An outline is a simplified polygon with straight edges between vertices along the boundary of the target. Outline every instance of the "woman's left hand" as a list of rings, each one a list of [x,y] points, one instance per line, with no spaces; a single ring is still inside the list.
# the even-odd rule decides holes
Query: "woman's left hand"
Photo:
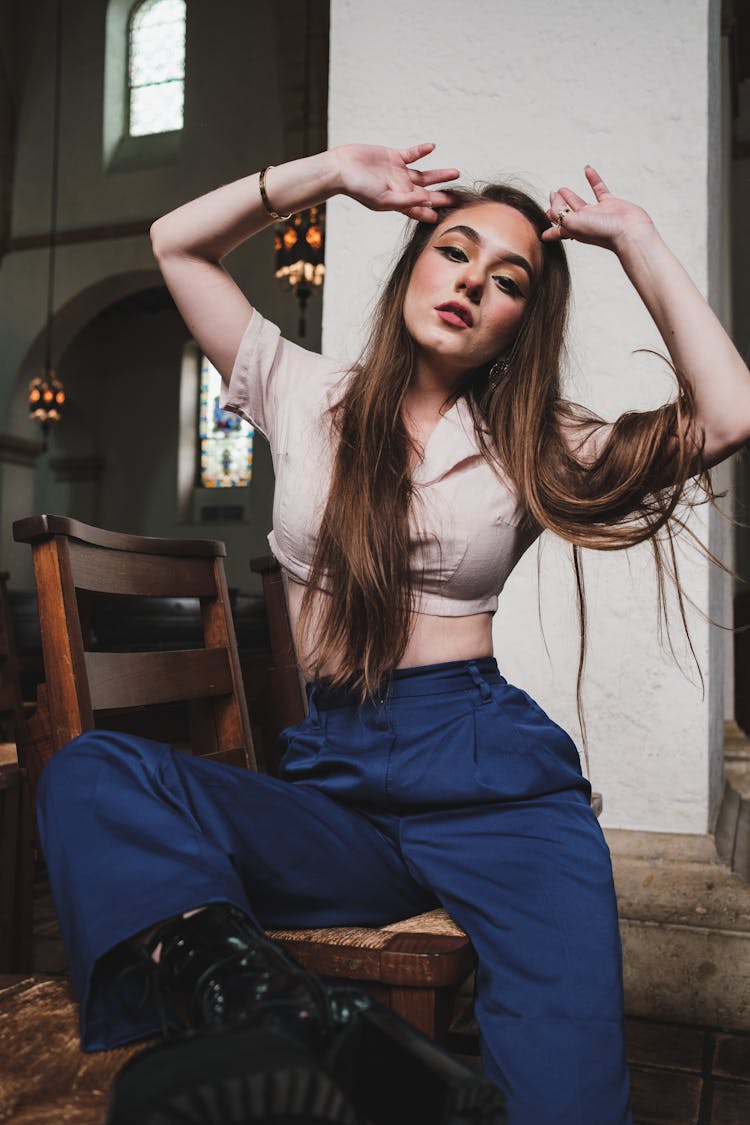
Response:
[[[596,201],[588,203],[570,188],[562,187],[550,193],[550,205],[547,211],[552,226],[541,235],[543,240],[552,241],[568,238],[602,247],[617,252],[620,245],[631,236],[646,233],[654,227],[648,214],[640,206],[618,198],[611,193],[597,171],[590,166],[586,166],[585,174]]]

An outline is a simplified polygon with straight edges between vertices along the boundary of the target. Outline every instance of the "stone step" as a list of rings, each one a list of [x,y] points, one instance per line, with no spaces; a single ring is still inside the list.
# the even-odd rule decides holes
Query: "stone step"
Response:
[[[608,833],[617,892],[623,950],[626,1010],[631,1015],[652,1019],[721,1026],[750,1030],[750,884],[721,859],[711,836],[696,839],[675,834],[613,832]]]

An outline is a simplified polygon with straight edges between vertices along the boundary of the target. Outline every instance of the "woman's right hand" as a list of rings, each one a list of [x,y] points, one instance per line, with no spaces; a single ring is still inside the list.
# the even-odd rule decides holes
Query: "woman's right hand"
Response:
[[[393,210],[419,221],[436,223],[438,216],[436,208],[450,206],[453,201],[450,191],[433,191],[430,186],[459,178],[460,172],[454,168],[420,170],[408,166],[434,151],[434,143],[425,143],[402,149],[395,149],[382,146],[353,144],[341,146],[333,150],[338,162],[341,186],[340,191],[372,210],[379,211]]]
[[[165,281],[192,336],[227,382],[253,309],[220,259],[247,238],[272,222],[260,194],[258,173],[254,173],[186,203],[156,221],[151,228],[152,246]],[[433,144],[424,144],[401,150],[369,145],[347,145],[273,167],[265,182],[271,205],[279,214],[301,211],[343,192],[374,210],[394,210],[419,221],[437,222],[436,208],[452,203],[450,192],[430,190],[431,185],[459,177],[456,169],[417,170],[408,166],[433,151]]]

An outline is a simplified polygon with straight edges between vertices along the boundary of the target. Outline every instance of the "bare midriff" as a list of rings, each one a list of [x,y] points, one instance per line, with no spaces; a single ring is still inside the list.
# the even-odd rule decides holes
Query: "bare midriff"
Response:
[[[418,613],[414,614],[410,639],[405,652],[397,667],[403,668],[421,666],[452,661],[477,659],[493,655],[491,613],[484,612],[466,616],[454,617],[437,616]],[[308,680],[312,678],[309,654],[310,648],[300,634],[299,617],[305,586],[289,577],[287,584],[288,607],[291,625],[297,651],[297,656],[303,676]],[[325,667],[320,670],[320,676],[333,674],[334,668]]]

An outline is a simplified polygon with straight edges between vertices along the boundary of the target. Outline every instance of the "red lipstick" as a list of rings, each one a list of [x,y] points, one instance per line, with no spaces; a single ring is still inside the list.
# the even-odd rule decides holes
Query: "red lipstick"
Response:
[[[435,310],[444,322],[453,326],[461,328],[467,328],[473,326],[473,319],[472,314],[469,308],[459,302],[452,301],[437,306]]]

